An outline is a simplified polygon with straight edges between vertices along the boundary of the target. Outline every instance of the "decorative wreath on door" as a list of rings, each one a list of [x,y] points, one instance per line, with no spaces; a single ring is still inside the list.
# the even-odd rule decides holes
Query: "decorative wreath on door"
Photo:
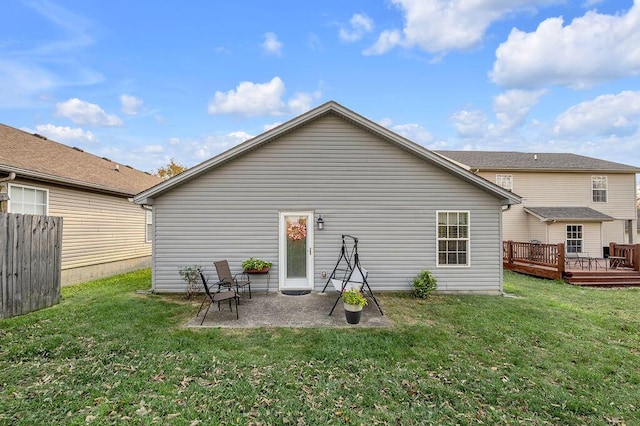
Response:
[[[293,222],[288,224],[287,229],[287,235],[290,240],[297,241],[304,239],[307,235],[307,228],[306,224],[298,222]]]

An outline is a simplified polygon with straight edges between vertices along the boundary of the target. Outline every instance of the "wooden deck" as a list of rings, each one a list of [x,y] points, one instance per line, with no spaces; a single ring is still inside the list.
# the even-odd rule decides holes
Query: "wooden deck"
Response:
[[[610,244],[610,251],[615,259],[584,258],[580,260],[573,258],[565,260],[564,244],[551,245],[546,244],[505,241],[503,245],[503,264],[504,268],[517,272],[542,278],[563,280],[570,284],[580,286],[609,287],[617,287],[640,286],[640,244],[632,245],[624,245]]]

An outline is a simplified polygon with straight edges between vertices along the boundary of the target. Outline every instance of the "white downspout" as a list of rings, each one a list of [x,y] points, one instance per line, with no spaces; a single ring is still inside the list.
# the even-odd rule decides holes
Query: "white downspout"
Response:
[[[4,178],[0,178],[0,208],[0,212],[5,212],[9,209],[2,205],[7,201],[9,200],[8,193],[8,189],[7,187],[7,192],[2,192],[2,188],[4,187],[3,183],[15,180],[16,176],[15,172],[10,172],[8,176]],[[6,195],[6,198],[1,196]]]

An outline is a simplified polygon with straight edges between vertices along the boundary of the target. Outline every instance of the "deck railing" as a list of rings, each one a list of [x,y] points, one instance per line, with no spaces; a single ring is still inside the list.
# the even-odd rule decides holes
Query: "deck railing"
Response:
[[[562,279],[565,269],[565,246],[563,243],[555,244],[547,244],[532,242],[525,242],[503,241],[503,266],[508,269],[553,279]]]
[[[565,256],[565,244],[546,244],[534,242],[525,242],[503,241],[503,266],[508,269],[527,274],[554,279],[563,279],[565,272],[569,277],[573,271],[566,272]],[[640,271],[640,244],[625,244],[609,243],[609,259],[594,259],[588,258],[588,263],[580,262],[581,269],[587,264],[590,270],[594,261],[605,261],[605,270],[611,261],[611,268],[616,269],[620,267],[631,268],[636,271]],[[602,265],[602,263],[595,263],[597,270],[597,265]]]
[[[611,256],[620,257],[624,258],[623,266],[632,268],[636,271],[640,271],[640,244],[625,244],[609,243],[609,255]]]

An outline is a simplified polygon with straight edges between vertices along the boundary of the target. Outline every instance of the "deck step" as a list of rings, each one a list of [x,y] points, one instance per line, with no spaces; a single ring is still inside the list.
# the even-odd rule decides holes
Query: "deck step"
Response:
[[[575,275],[566,279],[570,281],[595,282],[621,281],[640,281],[640,276],[618,276],[614,277],[608,276],[600,276],[590,275],[578,276]]]
[[[568,276],[564,279],[570,284],[580,286],[615,287],[640,286],[640,271],[615,269],[613,270],[570,271],[572,272],[571,276]]]
[[[599,282],[595,281],[591,282],[587,282],[579,281],[578,282],[566,281],[571,285],[587,287],[587,286],[592,287],[640,287],[640,280],[636,281],[624,281],[616,282],[618,281]]]

